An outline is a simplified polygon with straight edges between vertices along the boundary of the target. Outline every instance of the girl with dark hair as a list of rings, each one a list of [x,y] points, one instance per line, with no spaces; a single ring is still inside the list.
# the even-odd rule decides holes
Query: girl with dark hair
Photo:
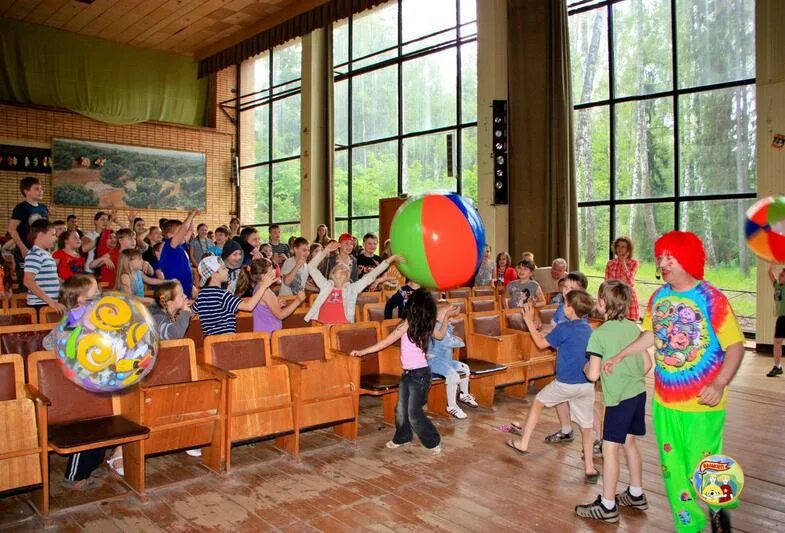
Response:
[[[441,453],[441,439],[438,431],[423,411],[431,385],[432,375],[426,356],[431,339],[441,340],[446,336],[450,317],[458,311],[454,306],[446,306],[437,312],[436,302],[428,289],[420,289],[414,290],[407,303],[404,318],[390,335],[381,341],[365,349],[352,351],[351,356],[361,356],[379,351],[400,340],[401,361],[403,372],[399,386],[399,394],[396,409],[396,430],[393,439],[386,443],[386,447],[393,449],[412,442],[413,432],[417,434],[422,444],[434,454]],[[439,328],[435,329],[438,320]]]
[[[281,307],[278,297],[271,291],[265,291],[260,302],[253,310],[253,328],[255,332],[261,331],[271,333],[283,327],[282,321],[294,312],[298,306],[304,302],[306,298],[304,291],[300,291],[295,294],[295,299],[288,303],[285,307]],[[236,296],[242,296],[252,289],[260,287],[263,283],[264,277],[267,272],[274,269],[273,263],[268,258],[260,258],[252,261],[250,265],[244,266],[239,276],[235,292]]]

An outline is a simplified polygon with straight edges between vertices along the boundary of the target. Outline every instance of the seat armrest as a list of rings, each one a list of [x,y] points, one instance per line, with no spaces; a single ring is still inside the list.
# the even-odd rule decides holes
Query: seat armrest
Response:
[[[198,363],[198,369],[203,371],[207,374],[218,379],[235,379],[237,378],[236,374],[230,372],[211,364],[207,363]]]
[[[307,369],[307,365],[306,365],[302,363],[288,360],[280,357],[274,356],[272,356],[271,359],[281,363],[285,364],[301,369]]]
[[[47,406],[51,406],[51,401],[31,384],[25,384],[25,392],[27,397],[31,400],[38,404]]]

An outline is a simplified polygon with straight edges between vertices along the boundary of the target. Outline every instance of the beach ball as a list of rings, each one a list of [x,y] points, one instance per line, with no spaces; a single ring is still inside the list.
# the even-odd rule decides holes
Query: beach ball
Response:
[[[118,292],[105,292],[99,297],[66,313],[54,330],[54,349],[66,377],[83,388],[97,392],[108,392],[117,391],[138,383],[152,370],[156,359],[159,339],[153,318],[141,301]]]
[[[739,464],[733,459],[724,455],[710,455],[702,459],[695,467],[692,478],[692,482],[697,495],[708,504],[714,506],[729,506],[738,500],[744,485],[744,474]]]
[[[444,290],[466,285],[471,281],[482,261],[485,244],[485,230],[478,212],[467,200],[455,193],[430,193],[407,200],[397,211],[392,222],[390,235],[392,252],[405,258],[405,263],[399,264],[398,268],[408,278],[427,288]]]
[[[747,210],[745,231],[748,246],[757,256],[766,261],[780,263],[785,262],[785,196],[762,198]]]

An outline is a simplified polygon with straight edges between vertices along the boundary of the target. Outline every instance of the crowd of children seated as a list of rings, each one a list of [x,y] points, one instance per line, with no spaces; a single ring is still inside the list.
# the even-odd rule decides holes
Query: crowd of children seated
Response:
[[[201,212],[192,209],[182,220],[161,219],[153,226],[132,212],[121,218],[115,211],[94,213],[91,229],[82,229],[75,214],[63,221],[50,221],[39,179],[27,176],[19,184],[24,200],[14,208],[3,248],[3,295],[15,290],[26,293],[26,304],[33,308],[49,306],[62,313],[103,289],[113,289],[144,300],[149,306],[162,339],[184,338],[193,314],[198,315],[204,335],[235,333],[237,311],[252,312],[254,331],[274,332],[313,293],[314,297],[304,319],[322,324],[354,323],[358,296],[365,291],[396,290],[385,299],[384,318],[398,317],[402,322],[387,338],[351,355],[364,356],[400,340],[403,370],[396,416],[396,433],[386,447],[394,449],[411,442],[415,433],[434,454],[441,450],[440,434],[421,410],[434,373],[446,378],[448,412],[457,419],[468,418],[456,401],[470,407],[478,407],[470,391],[470,367],[451,356],[463,341],[454,335],[450,319],[458,310],[452,305],[436,302],[430,292],[398,274],[393,265],[406,259],[392,254],[389,241],[384,243],[381,256],[376,254],[380,241],[370,232],[359,241],[347,232],[333,240],[326,225],[317,226],[312,243],[304,236],[293,236],[284,243],[279,225],[269,226],[269,239],[264,243],[257,229],[232,218],[227,226],[212,228],[196,221]],[[555,380],[538,392],[524,423],[509,423],[504,430],[521,436],[506,445],[520,455],[528,454],[532,434],[542,409],[555,407],[561,427],[544,440],[549,444],[574,441],[572,422],[578,423],[582,439],[586,483],[597,483],[601,472],[594,465],[594,456],[603,455],[603,491],[593,503],[576,507],[578,516],[613,522],[619,521],[618,506],[644,510],[649,506],[641,487],[641,461],[635,439],[645,434],[645,376],[654,365],[646,351],[626,349],[639,336],[641,315],[633,284],[638,264],[632,257],[633,242],[623,237],[614,243],[615,258],[610,261],[596,300],[587,292],[587,277],[578,271],[569,272],[566,260],[556,257],[550,267],[538,268],[533,254],[525,251],[516,263],[506,251],[494,255],[488,245],[473,283],[477,287],[492,286],[505,307],[519,310],[537,348],[556,350]],[[785,272],[771,268],[768,275],[775,289],[778,317],[775,335],[775,365],[768,376],[781,376],[781,353],[785,329]],[[70,458],[66,485],[77,488],[103,460],[105,450]],[[630,483],[626,491],[617,495],[620,447],[626,452]],[[543,324],[535,310],[552,304],[556,307],[552,322]],[[606,322],[594,331],[588,323],[589,315]],[[116,451],[109,464],[120,471],[122,456]],[[614,374],[603,370],[607,362],[618,366]],[[594,398],[601,382],[601,402]]]

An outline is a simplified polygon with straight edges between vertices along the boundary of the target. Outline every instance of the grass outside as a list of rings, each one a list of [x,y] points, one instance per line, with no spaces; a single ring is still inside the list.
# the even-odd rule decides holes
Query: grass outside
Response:
[[[742,319],[744,330],[755,330],[756,300],[756,267],[752,268],[746,276],[735,266],[722,266],[706,270],[706,276],[707,281],[721,290],[729,300],[737,316]],[[643,308],[651,295],[662,283],[655,278],[655,265],[651,262],[644,262],[640,264],[636,279],[636,290],[641,307]],[[584,265],[582,270],[589,278],[589,292],[594,296],[604,278],[605,263],[590,265]]]

